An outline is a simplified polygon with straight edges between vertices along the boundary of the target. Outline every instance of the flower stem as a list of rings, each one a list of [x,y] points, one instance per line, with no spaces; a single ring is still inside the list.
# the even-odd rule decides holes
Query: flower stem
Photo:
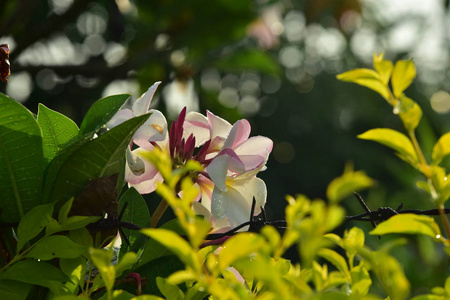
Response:
[[[150,226],[151,228],[155,228],[157,225],[162,216],[168,207],[169,205],[167,201],[163,198],[152,216],[151,217],[151,221]]]
[[[408,132],[410,139],[412,142],[417,155],[422,166],[427,167],[428,165],[426,161],[422,151],[415,135],[415,134],[414,130],[409,130]]]

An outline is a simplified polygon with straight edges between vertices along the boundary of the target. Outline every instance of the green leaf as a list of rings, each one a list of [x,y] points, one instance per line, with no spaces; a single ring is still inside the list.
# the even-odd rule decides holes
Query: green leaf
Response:
[[[330,203],[339,203],[343,199],[348,196],[352,194],[352,192],[356,192],[369,187],[373,186],[374,182],[371,178],[366,175],[363,171],[353,171],[353,169],[346,166],[345,170],[343,175],[331,181],[327,188],[327,197]]]
[[[416,76],[416,69],[413,60],[401,60],[396,62],[392,75],[391,82],[394,96],[399,99],[404,90],[411,84],[413,80]]]
[[[0,216],[2,222],[17,222],[28,211],[35,206],[41,204],[41,195],[43,172],[43,156],[41,132],[39,127],[31,112],[19,103],[8,97],[0,93],[0,186],[2,202],[2,212]]]
[[[135,252],[127,252],[126,254],[121,257],[120,258],[119,262],[115,265],[116,275],[117,277],[121,276],[123,272],[132,268],[132,267],[135,263],[138,257]]]
[[[167,248],[174,254],[178,256],[184,263],[195,270],[198,270],[200,267],[197,260],[195,258],[195,254],[189,244],[177,234],[169,230],[163,229],[142,229],[141,232],[147,235],[158,242],[163,245]]]
[[[400,98],[399,104],[394,107],[394,113],[398,114],[407,130],[410,131],[414,130],[418,125],[422,117],[422,111],[420,107],[416,102],[404,95],[403,94]]]
[[[84,278],[86,274],[87,268],[87,261],[84,257],[81,256],[71,259],[60,258],[59,263],[60,267],[64,274],[69,277],[73,287],[72,292],[74,292],[78,289],[75,287],[84,285]]]
[[[348,282],[350,282],[351,278],[349,270],[346,262],[344,258],[336,252],[330,249],[326,248],[322,248],[321,250],[320,248],[317,254],[331,263],[346,277]]]
[[[423,234],[435,238],[441,234],[438,224],[431,217],[412,214],[398,214],[385,221],[378,225],[375,229],[370,232],[371,235],[381,235],[393,233],[414,234]]]
[[[92,261],[98,269],[101,275],[101,278],[108,292],[108,293],[112,290],[116,276],[115,268],[111,264],[113,255],[112,246],[109,250],[101,249],[91,248],[89,250],[89,256]]]
[[[50,222],[53,210],[53,203],[41,205],[35,207],[26,214],[22,219],[19,224],[17,233],[18,239],[17,249],[21,250],[24,245],[33,238],[39,234],[46,225]]]
[[[369,69],[355,69],[350,71],[337,75],[337,79],[348,82],[352,82],[369,88],[378,93],[385,99],[389,101],[390,97],[390,93],[389,89],[385,83],[383,82],[383,78],[376,71]]]
[[[46,225],[46,234],[47,236],[57,232],[74,230],[85,227],[89,224],[96,222],[102,218],[103,217],[93,216],[73,216],[60,223],[53,219]]]
[[[81,256],[88,248],[84,246],[79,245],[75,243],[66,236],[58,235],[46,237],[39,241],[25,256],[28,257],[37,259],[42,260],[49,260],[55,258],[75,258]]]
[[[17,262],[10,267],[0,274],[0,280],[7,279],[14,280],[26,283],[47,287],[58,294],[63,288],[62,282],[69,280],[62,272],[62,271],[48,263],[40,261],[30,260],[25,260]]]
[[[79,130],[77,125],[72,120],[61,114],[46,107],[42,104],[39,104],[37,119],[37,121],[42,131],[42,136],[43,152],[45,164],[47,164],[55,157],[57,153],[75,138],[77,137]]]
[[[142,242],[144,244],[143,249],[137,264],[136,267],[139,267],[151,261],[161,257],[167,256],[172,254],[168,249],[154,239],[150,239],[146,236],[141,234],[141,236],[133,245],[132,250],[136,252],[140,250],[135,247],[141,247],[139,244]],[[180,235],[186,235],[178,219],[176,218],[163,224],[160,228],[167,229]]]
[[[80,136],[84,136],[95,132],[107,123],[124,104],[128,98],[129,98],[130,94],[119,94],[110,96],[100,99],[93,104],[92,105],[86,114],[80,126]]]
[[[15,300],[21,300],[26,299],[32,285],[21,282],[12,280],[1,280],[0,283],[0,299]]]
[[[266,245],[263,237],[259,235],[255,235],[251,233],[245,232],[234,236],[229,239],[223,244],[223,248],[219,254],[219,270],[223,270],[231,265],[235,261],[248,256],[261,248]]]
[[[363,139],[375,141],[391,148],[397,151],[401,158],[405,159],[406,161],[414,166],[418,162],[418,158],[413,146],[413,145],[407,136],[397,131],[391,129],[385,128],[378,128],[369,130],[362,134],[358,135],[358,138]]]
[[[102,135],[95,139],[73,144],[67,148],[50,163],[45,181],[44,198],[47,202],[64,201],[80,194],[90,179],[97,178],[123,172],[123,160],[125,156],[125,150],[128,145],[130,140],[134,133],[145,121],[149,115],[144,115],[129,120],[113,128]]]
[[[350,274],[351,272],[351,285],[352,293],[361,296],[365,295],[368,293],[370,288],[372,284],[372,281],[368,271],[363,265],[359,265],[351,269]]]
[[[159,294],[160,292],[156,284],[156,277],[167,277],[179,270],[184,270],[185,266],[175,255],[169,255],[171,256],[166,256],[155,259],[148,263],[141,266],[133,271],[139,273],[143,277],[148,279],[147,283],[143,287],[143,293],[148,294]]]
[[[184,294],[177,285],[170,284],[167,280],[157,276],[156,281],[157,285],[161,292],[166,298],[167,299],[179,300],[184,299]]]
[[[72,206],[74,198],[73,197],[71,198],[63,204],[58,213],[58,222],[61,223],[67,220],[67,218]]]
[[[150,215],[147,204],[141,195],[135,189],[131,187],[124,194],[119,201],[121,211],[126,203],[127,206],[122,217],[122,221],[131,223],[139,226],[142,228],[149,227],[150,223]],[[123,228],[123,231],[129,240],[130,241],[130,245],[134,246],[134,242],[143,235],[139,232],[134,230]],[[128,251],[128,246],[122,239],[122,245],[120,251],[122,255]],[[132,249],[137,249],[134,247],[132,247]]]
[[[379,74],[382,82],[387,86],[389,82],[392,72],[393,68],[393,64],[391,61],[383,59],[384,53],[379,54],[378,56],[375,52],[373,55],[373,64],[375,69]]]
[[[264,73],[273,74],[281,74],[281,69],[279,65],[275,59],[267,52],[259,50],[250,49],[245,51],[238,51],[234,52],[231,56],[224,57],[215,64],[219,69],[227,71],[233,71],[245,69],[257,71]]]
[[[432,154],[433,164],[437,165],[441,162],[443,158],[450,154],[450,132],[449,132],[440,137],[439,139],[434,146]]]

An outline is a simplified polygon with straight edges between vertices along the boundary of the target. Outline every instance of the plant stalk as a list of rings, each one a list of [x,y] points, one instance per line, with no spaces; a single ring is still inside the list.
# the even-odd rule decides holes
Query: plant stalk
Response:
[[[151,228],[155,228],[164,213],[169,206],[168,202],[163,198],[152,216],[151,217],[151,221],[150,226]]]

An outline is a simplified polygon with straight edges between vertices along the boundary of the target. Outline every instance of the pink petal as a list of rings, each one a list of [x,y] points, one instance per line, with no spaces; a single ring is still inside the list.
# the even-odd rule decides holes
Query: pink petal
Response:
[[[268,138],[260,136],[256,136],[249,139],[237,146],[234,150],[244,164],[246,171],[253,170],[260,167],[261,165],[265,164],[271,151],[273,147],[273,142]]]
[[[150,104],[158,86],[159,86],[161,82],[159,81],[153,84],[141,97],[136,100],[132,106],[132,109],[134,116],[139,116],[147,113],[149,109]]]
[[[128,183],[129,187],[133,187],[141,194],[146,194],[154,192],[158,183],[163,182],[164,179],[160,173],[157,173],[155,177],[151,180],[143,181],[139,183],[135,184],[132,184]]]
[[[251,127],[248,121],[244,119],[238,121],[233,125],[231,130],[225,142],[223,147],[226,148],[231,148],[236,146],[247,140],[249,136],[251,131]]]

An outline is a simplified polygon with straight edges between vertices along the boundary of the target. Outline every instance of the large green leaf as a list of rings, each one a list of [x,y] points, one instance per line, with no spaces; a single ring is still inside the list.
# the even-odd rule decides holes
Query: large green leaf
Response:
[[[59,201],[65,201],[79,194],[91,179],[97,178],[123,172],[123,161],[125,154],[125,150],[129,143],[131,138],[136,130],[146,121],[149,115],[144,115],[129,120],[113,128],[97,138],[90,140],[82,140],[73,144],[59,154],[50,164],[48,168],[45,181],[44,196],[44,201],[50,202]]]
[[[10,280],[4,280],[0,281],[0,299],[17,300],[21,300],[26,299],[31,287],[31,285],[22,282]]]
[[[79,131],[78,127],[72,120],[61,114],[48,108],[41,104],[40,103],[38,112],[37,121],[42,131],[42,136],[43,152],[45,163],[49,163],[56,155],[60,150],[77,136]]]
[[[17,262],[0,274],[0,280],[7,279],[43,286],[50,288],[52,291],[57,293],[63,289],[63,283],[69,279],[63,274],[63,272],[56,267],[50,264],[45,262],[27,259],[22,261]]]
[[[126,203],[127,206],[122,217],[122,221],[131,223],[143,228],[145,227],[149,227],[150,223],[150,214],[146,203],[142,196],[133,188],[129,188],[121,198],[119,202],[121,210]],[[129,240],[130,244],[134,246],[135,241],[141,236],[144,236],[140,232],[133,230],[123,228],[123,231]],[[122,239],[122,244],[120,252],[121,254],[120,256],[124,255],[128,250],[129,246]]]
[[[14,100],[0,93],[0,177],[1,205],[2,211],[0,218],[2,222],[16,222],[29,210],[33,207],[41,203],[41,195],[43,171],[43,159],[42,140],[40,128],[30,111]]]
[[[116,95],[108,96],[97,101],[92,105],[86,114],[80,126],[80,135],[83,136],[94,133],[109,121],[114,115],[124,104],[128,98],[129,98],[130,94],[120,94]]]
[[[84,246],[79,245],[75,243],[66,236],[59,235],[55,235],[46,237],[37,243],[25,256],[41,260],[49,260],[55,258],[76,258],[82,255],[88,248]]]

